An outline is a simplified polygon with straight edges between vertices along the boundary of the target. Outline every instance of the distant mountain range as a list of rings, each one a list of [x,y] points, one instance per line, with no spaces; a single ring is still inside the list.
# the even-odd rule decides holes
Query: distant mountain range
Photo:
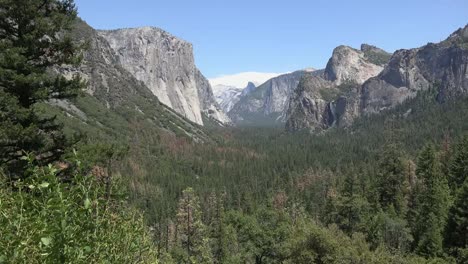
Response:
[[[416,97],[422,92],[432,89],[436,98],[440,102],[467,95],[468,91],[468,25],[463,28],[458,29],[445,40],[436,44],[430,43],[422,47],[408,50],[402,49],[391,55],[375,47],[364,45],[358,50],[343,46],[336,48],[323,73],[318,76],[306,74],[290,99],[286,127],[290,131],[304,130],[321,131],[335,126],[342,127],[348,126],[359,116],[377,113],[396,106],[408,99]]]
[[[78,71],[89,83],[86,93],[101,104],[100,109],[114,113],[124,109],[145,115],[148,120],[155,120],[156,126],[170,131],[200,138],[205,137],[199,127],[207,124],[219,126],[233,125],[242,126],[285,126],[288,131],[305,130],[322,131],[332,127],[344,127],[350,125],[359,116],[377,113],[397,105],[409,98],[415,97],[420,92],[436,86],[438,100],[442,101],[468,93],[468,25],[458,30],[438,44],[430,43],[422,47],[408,50],[398,50],[393,55],[372,45],[364,44],[358,49],[346,46],[340,46],[334,49],[325,69],[317,70],[311,68],[283,74],[273,73],[247,72],[207,80],[195,65],[192,45],[158,28],[149,27],[103,31],[94,30],[82,21],[78,21],[74,33],[76,40],[90,42],[90,49],[86,51],[84,63],[76,69],[59,69],[66,76]],[[52,103],[84,122],[92,115],[87,106],[67,101]],[[102,124],[104,120],[94,120]]]

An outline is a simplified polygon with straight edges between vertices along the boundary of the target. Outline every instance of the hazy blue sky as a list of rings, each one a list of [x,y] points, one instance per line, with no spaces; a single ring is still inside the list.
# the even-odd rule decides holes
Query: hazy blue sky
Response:
[[[370,43],[390,51],[402,48],[411,48],[420,46],[429,42],[437,42],[445,38],[452,32],[468,23],[468,0],[334,0],[290,0],[286,1],[240,0],[233,1],[211,0],[76,0],[80,16],[92,26],[99,29],[110,29],[126,27],[156,26],[192,43],[194,47],[196,64],[207,77],[211,77],[248,71],[273,72],[285,72],[308,67],[320,68],[324,67],[334,47],[343,44],[359,48],[361,43]]]

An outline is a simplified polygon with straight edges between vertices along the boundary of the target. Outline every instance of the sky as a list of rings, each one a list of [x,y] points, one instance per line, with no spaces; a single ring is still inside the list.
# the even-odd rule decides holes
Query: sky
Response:
[[[244,72],[264,72],[281,73],[312,67],[317,69],[324,68],[334,48],[340,45],[348,45],[359,49],[361,43],[368,43],[392,52],[398,49],[419,47],[429,42],[439,42],[456,30],[468,24],[468,0],[290,0],[284,1],[268,0],[135,0],[75,0],[81,18],[97,29],[110,29],[149,26],[159,27],[182,39],[190,42],[194,45],[195,62],[204,75],[211,78]]]

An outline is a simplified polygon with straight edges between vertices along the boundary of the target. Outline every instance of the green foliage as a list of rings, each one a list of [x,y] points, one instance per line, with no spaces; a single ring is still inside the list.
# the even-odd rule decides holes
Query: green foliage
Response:
[[[62,155],[67,143],[61,131],[61,127],[54,122],[54,118],[41,116],[35,108],[36,104],[47,100],[68,98],[76,95],[83,83],[78,75],[68,79],[61,75],[51,73],[51,68],[61,65],[67,65],[76,64],[80,59],[80,47],[74,44],[67,33],[77,14],[73,0],[60,1],[56,0],[0,0],[0,7],[0,163],[11,177],[28,176],[22,173],[25,162],[20,159],[24,151],[35,155],[35,161],[42,164],[47,164],[58,159]]]
[[[206,235],[206,228],[201,218],[199,199],[192,188],[186,188],[183,192],[179,202],[176,225],[177,233],[174,234],[176,243],[174,251],[175,258],[177,262],[190,263],[213,263],[212,254],[209,245],[209,241]]]
[[[446,245],[450,247],[464,248],[468,247],[468,187],[468,177],[461,186],[458,190],[453,207],[451,208],[448,219],[447,230]]]
[[[396,145],[392,144],[385,146],[383,154],[378,165],[378,173],[377,188],[379,195],[379,203],[384,209],[388,209],[391,207],[396,211],[399,216],[404,216],[406,209],[405,192],[407,189],[406,167],[401,154]]]
[[[366,222],[366,218],[368,215],[370,210],[370,206],[366,198],[361,193],[362,189],[359,185],[356,175],[351,174],[346,176],[343,189],[338,197],[336,206],[337,208],[337,218],[336,222],[341,229],[349,234],[352,234],[359,231],[363,229],[362,224]]]
[[[383,245],[388,248],[402,252],[409,252],[411,248],[411,243],[413,242],[413,238],[411,234],[411,230],[406,223],[405,219],[399,217],[395,214],[390,213],[386,213],[381,211],[372,217],[368,222],[368,237],[369,241],[373,247],[377,247]]]
[[[122,193],[116,183],[113,188],[112,196],[106,195],[109,191],[103,182],[95,177],[78,171],[72,175],[68,175],[66,183],[57,177],[58,170],[52,166],[40,167],[30,165],[28,169],[31,175],[27,179],[10,182],[5,177],[1,177],[0,190],[0,263],[72,263],[157,263],[156,256],[150,234],[146,229],[141,215],[134,210],[128,208],[127,204],[122,200]],[[31,165],[31,159],[26,158]],[[75,166],[80,167],[79,161]]]
[[[450,164],[449,173],[449,182],[450,186],[453,190],[457,190],[463,183],[467,177],[468,173],[468,136],[466,136],[456,145],[453,160]]]
[[[415,232],[415,240],[418,253],[428,256],[440,256],[443,251],[443,233],[447,219],[447,215],[450,205],[450,192],[446,177],[441,173],[440,162],[437,158],[435,150],[433,146],[429,145],[424,148],[419,157],[416,171],[417,175],[422,181],[422,190],[419,195],[419,203],[417,224]]]
[[[388,63],[390,59],[392,56],[392,54],[384,52],[381,52],[369,50],[367,51],[366,51],[364,55],[369,62],[378,65],[383,66]]]
[[[355,81],[351,80],[346,80],[335,88],[336,87],[332,88],[328,87],[329,88],[323,88],[319,90],[319,93],[323,100],[330,102],[337,100],[340,97],[344,96],[348,96],[359,86]]]

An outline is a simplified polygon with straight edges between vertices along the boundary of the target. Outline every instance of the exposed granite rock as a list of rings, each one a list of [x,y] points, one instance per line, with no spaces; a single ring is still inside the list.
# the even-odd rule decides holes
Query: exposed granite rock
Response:
[[[365,58],[365,53],[347,46],[338,46],[333,52],[333,54],[327,64],[324,75],[324,79],[334,82],[337,86],[344,82],[352,80],[358,83],[363,83],[369,78],[377,75],[382,71],[383,67],[372,63]],[[369,46],[365,46],[366,50]]]
[[[289,98],[298,85],[301,78],[306,71],[297,71],[292,73],[281,75],[271,79],[256,88],[251,86],[248,92],[244,90],[245,95],[240,97],[240,99],[227,114],[232,119],[234,123],[242,125],[272,125],[284,123],[286,114],[288,107]],[[314,70],[310,69],[311,73]]]
[[[286,128],[291,131],[306,129],[314,131],[322,130],[334,126],[349,126],[357,116],[376,113],[395,106],[410,98],[415,97],[420,91],[424,91],[434,87],[438,101],[450,100],[450,98],[468,94],[468,25],[451,34],[446,40],[436,44],[430,43],[420,48],[396,51],[386,64],[388,55],[382,50],[373,46],[363,44],[360,51],[341,46],[336,49],[325,70],[323,76],[305,76],[295,94],[291,99]],[[386,65],[383,69],[379,74],[380,65]]]
[[[407,50],[397,50],[385,68],[377,77],[369,79],[362,87],[361,96],[361,111],[365,113],[374,113],[394,106],[409,98],[416,96],[419,91],[426,90],[432,87],[438,88],[438,100],[442,101],[452,97],[462,95],[468,93],[468,26],[458,30],[447,39],[437,44],[430,43],[420,48]]]
[[[130,73],[120,65],[119,58],[106,40],[95,30],[82,21],[78,19],[75,25],[72,33],[76,41],[89,43],[89,48],[84,52],[82,64],[76,68],[62,68],[58,70],[66,76],[71,76],[78,72],[87,82],[86,92],[97,100],[110,113],[121,116],[123,120],[127,120],[128,115],[141,115],[144,119],[149,120],[155,127],[178,134],[179,135],[184,134],[192,138],[196,141],[210,141],[209,137],[201,130],[199,126],[193,123],[160,102],[156,96],[151,92],[145,84],[138,80]],[[77,117],[83,122],[95,122],[99,125],[99,120],[92,120],[95,115],[93,105],[87,105],[87,101],[80,104],[86,108],[81,109],[77,107],[70,101],[57,101],[50,104],[58,106]]]
[[[99,31],[99,35],[106,39],[119,58],[120,64],[136,78],[144,83],[161,102],[195,123],[203,124],[202,112],[209,112],[215,118],[219,117],[221,122],[227,122],[226,116],[219,112],[220,108],[215,101],[204,97],[212,96],[211,86],[206,86],[207,82],[195,66],[192,45],[185,41],[179,39],[160,29],[152,27],[122,29],[106,31]],[[203,87],[196,86],[203,85]]]
[[[242,90],[241,97],[244,96],[245,96],[251,93],[256,90],[257,87],[256,86],[253,82],[248,82],[248,85]]]
[[[219,121],[220,125],[228,125],[232,122],[224,112],[216,101],[210,84],[208,80],[203,76],[201,72],[197,69],[195,73],[196,85],[198,90],[198,94],[201,106],[202,111],[206,116],[215,120]]]
[[[221,84],[213,87],[213,90],[215,98],[217,102],[220,106],[224,113],[228,113],[232,108],[240,99],[242,95],[242,93],[244,89],[231,86],[221,85]]]
[[[385,52],[373,46],[363,44],[360,51],[346,46],[340,46],[334,49],[332,56],[328,62],[324,71],[320,74],[305,74],[290,100],[286,120],[286,130],[293,131],[308,129],[314,131],[321,131],[334,126],[348,126],[359,114],[359,87],[368,79],[379,74],[383,68],[382,66],[372,63],[366,55],[371,52],[384,54]]]

